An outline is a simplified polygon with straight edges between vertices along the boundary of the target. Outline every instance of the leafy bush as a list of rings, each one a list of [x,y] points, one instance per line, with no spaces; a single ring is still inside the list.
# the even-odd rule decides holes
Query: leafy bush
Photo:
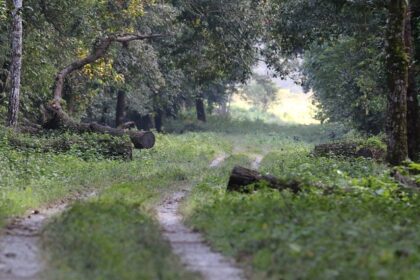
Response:
[[[361,138],[357,139],[346,139],[339,141],[317,145],[312,153],[316,156],[334,156],[351,157],[355,158],[358,157],[362,157],[374,159],[380,161],[385,159],[387,147],[383,139],[377,136],[366,139]]]
[[[26,152],[45,153],[49,152],[58,153],[64,153],[77,156],[86,159],[119,159],[128,160],[132,159],[132,152],[133,148],[130,140],[127,136],[121,137],[117,137],[106,134],[98,134],[90,133],[78,134],[67,132],[50,132],[34,136],[35,135],[17,133],[4,128],[0,128],[0,135],[3,146],[9,146],[19,151]]]

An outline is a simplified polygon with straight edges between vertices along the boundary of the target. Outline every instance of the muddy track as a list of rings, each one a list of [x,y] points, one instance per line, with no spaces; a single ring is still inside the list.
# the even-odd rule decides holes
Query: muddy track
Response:
[[[262,161],[263,161],[264,157],[265,156],[257,154],[253,156],[254,158],[253,162],[251,164],[251,168],[257,170],[258,170],[260,166]]]
[[[95,192],[77,194],[66,200],[61,201],[48,207],[43,208],[34,211],[26,217],[13,219],[2,232],[0,236],[0,279],[5,280],[34,280],[39,279],[39,275],[43,270],[45,266],[45,262],[42,258],[40,243],[40,236],[43,228],[48,221],[54,216],[61,214],[74,201],[87,199],[96,195]]]
[[[237,280],[245,278],[243,272],[232,259],[228,259],[221,254],[212,250],[205,242],[203,236],[199,233],[195,232],[183,224],[183,219],[179,211],[179,206],[183,199],[188,195],[189,188],[173,194],[162,203],[157,209],[157,213],[158,219],[162,227],[164,235],[171,245],[174,253],[178,255],[185,266],[189,271],[200,273],[205,280]],[[223,155],[216,158],[210,165],[211,168],[215,168],[221,165],[228,155]],[[252,166],[258,167],[263,157],[258,156]]]
[[[42,258],[40,246],[40,237],[43,228],[52,217],[60,214],[68,208],[73,202],[87,199],[96,196],[95,192],[76,194],[70,198],[44,208],[34,211],[26,217],[13,219],[1,233],[0,238],[0,280],[37,280],[45,267],[45,262]],[[237,266],[234,261],[225,257],[219,253],[215,252],[208,246],[200,233],[195,232],[183,225],[182,218],[178,211],[181,201],[189,194],[189,188],[175,193],[165,200],[157,209],[158,219],[163,229],[164,235],[170,242],[174,252],[178,255],[189,270],[200,273],[207,280],[229,280],[244,279],[243,272]],[[215,168],[221,165],[228,156],[224,154],[214,159],[209,167]],[[256,170],[264,157],[255,154],[255,159],[251,165]]]
[[[210,168],[216,168],[218,167],[226,160],[227,156],[226,154],[222,154],[220,155],[213,160],[210,165]]]

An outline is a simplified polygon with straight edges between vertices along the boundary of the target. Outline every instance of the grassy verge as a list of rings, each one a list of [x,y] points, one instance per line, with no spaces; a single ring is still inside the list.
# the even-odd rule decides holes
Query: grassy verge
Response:
[[[154,175],[159,176],[159,172],[164,173],[170,170],[182,178],[184,170],[179,166],[188,164],[193,159],[206,163],[210,158],[219,152],[226,143],[222,141],[211,143],[211,134],[200,135],[192,133],[187,135],[179,136],[158,136],[156,149],[146,151],[136,151],[133,162],[125,162],[91,157],[87,160],[81,159],[77,151],[64,154],[44,153],[33,151],[18,151],[0,143],[0,197],[0,227],[7,217],[21,215],[28,209],[35,208],[55,201],[76,192],[100,189],[122,182],[132,182],[142,180],[145,176]]]
[[[147,210],[147,204],[158,196],[153,187],[157,189],[160,182],[156,181],[150,185],[146,183],[116,185],[106,190],[100,197],[89,202],[76,204],[67,212],[47,227],[43,238],[43,242],[49,254],[49,269],[43,277],[48,279],[197,279],[195,275],[186,272],[178,260],[172,253],[169,245],[161,237],[159,228]]]
[[[222,169],[212,171],[198,184],[184,208],[188,223],[204,233],[213,246],[224,253],[235,257],[246,266],[250,267],[249,274],[252,279],[416,279],[420,273],[420,239],[418,235],[420,220],[420,203],[418,195],[401,191],[390,176],[390,171],[386,166],[364,159],[315,158],[310,155],[312,144],[320,141],[314,138],[305,136],[307,132],[299,133],[299,129],[295,129],[294,134],[300,137],[301,141],[293,141],[289,138],[282,138],[281,134],[275,136],[279,141],[275,142],[268,140],[265,134],[255,134],[251,137],[242,137],[246,141],[246,147],[242,149],[242,155],[227,162]],[[314,187],[296,196],[290,193],[265,190],[249,195],[226,193],[225,189],[230,170],[234,163],[249,164],[249,160],[244,159],[244,154],[271,150],[262,163],[261,170],[282,177],[300,179],[308,186],[320,184],[331,186],[334,191],[327,195]],[[247,147],[254,147],[250,151]]]
[[[43,242],[49,262],[49,269],[43,277],[47,279],[196,279],[197,276],[186,272],[178,260],[172,253],[168,244],[162,239],[159,228],[153,218],[153,206],[166,194],[199,179],[213,158],[225,149],[229,149],[229,144],[225,141],[215,142],[213,134],[189,134],[178,136],[159,136],[157,149],[145,151],[132,163],[123,163],[107,177],[118,183],[104,189],[98,197],[86,202],[76,204],[68,211],[48,225],[43,236]]]

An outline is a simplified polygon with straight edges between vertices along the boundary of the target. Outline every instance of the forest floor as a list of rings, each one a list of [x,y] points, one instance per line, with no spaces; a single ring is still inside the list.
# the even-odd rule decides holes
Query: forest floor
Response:
[[[420,272],[419,202],[417,195],[401,191],[390,175],[391,170],[386,166],[368,159],[318,158],[310,155],[314,145],[343,135],[345,130],[338,126],[292,126],[213,118],[207,124],[185,123],[170,123],[171,134],[158,135],[156,148],[135,153],[133,162],[125,162],[91,158],[83,161],[77,154],[46,154],[15,151],[0,145],[1,161],[7,168],[0,170],[1,197],[0,208],[4,239],[7,235],[13,217],[27,216],[31,211],[38,210],[41,214],[31,215],[31,219],[42,221],[36,229],[39,248],[35,262],[47,264],[38,275],[39,279],[198,279],[233,279],[237,278],[264,279],[415,279]],[[308,186],[321,184],[333,187],[333,191],[327,195],[313,187],[298,195],[287,192],[263,190],[250,194],[225,193],[227,181],[234,164],[250,167],[288,179],[300,179]],[[61,214],[50,216],[43,206],[67,198],[72,202]],[[4,258],[18,259],[17,253],[8,254],[3,246],[0,250],[0,270],[8,265]],[[95,192],[95,196],[74,201],[74,194]],[[208,257],[214,263],[198,262],[196,252]],[[186,236],[177,242],[179,232]],[[24,225],[26,220],[14,219]]]

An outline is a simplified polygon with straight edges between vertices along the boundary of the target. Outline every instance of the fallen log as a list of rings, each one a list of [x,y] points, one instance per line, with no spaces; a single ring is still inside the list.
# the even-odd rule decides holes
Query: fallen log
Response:
[[[43,111],[43,129],[55,129],[66,130],[78,133],[92,133],[109,134],[113,136],[117,136],[121,137],[127,135],[129,137],[135,148],[140,149],[149,149],[153,147],[155,143],[155,137],[153,133],[149,131],[140,131],[126,130],[105,126],[95,123],[79,123],[70,118],[60,107],[56,107],[52,105],[44,108]]]
[[[302,183],[295,180],[285,180],[275,177],[271,175],[264,175],[254,170],[249,169],[239,166],[235,166],[232,172],[228,183],[227,190],[233,192],[233,191],[247,193],[251,191],[259,188],[263,186],[279,190],[284,190],[288,189],[295,193],[299,192],[302,188]],[[253,188],[249,186],[255,186]]]

